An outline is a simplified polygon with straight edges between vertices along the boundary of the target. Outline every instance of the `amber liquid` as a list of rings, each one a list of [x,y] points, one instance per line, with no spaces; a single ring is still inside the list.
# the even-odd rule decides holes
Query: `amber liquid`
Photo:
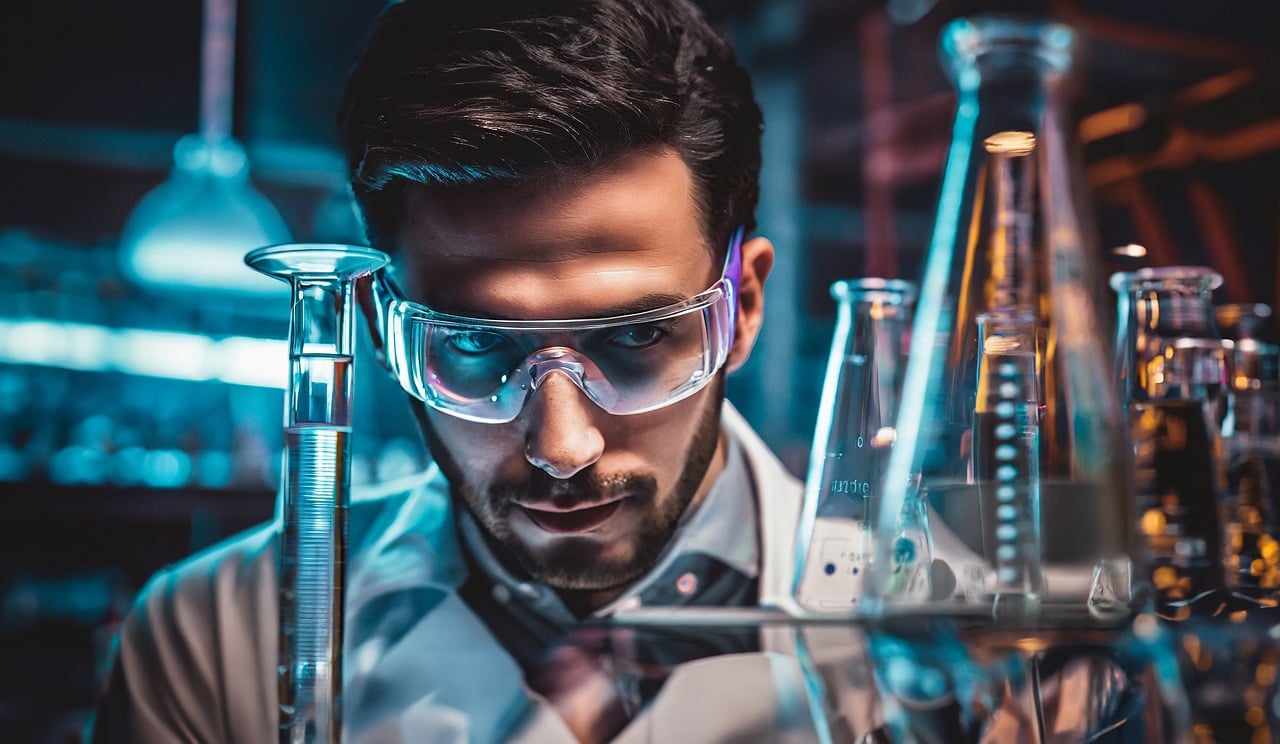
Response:
[[[1225,597],[1224,569],[1221,565],[1222,533],[1216,456],[1218,444],[1204,402],[1197,400],[1169,400],[1132,405],[1139,525],[1152,557],[1152,581],[1160,613],[1179,620],[1194,614],[1218,612]]]

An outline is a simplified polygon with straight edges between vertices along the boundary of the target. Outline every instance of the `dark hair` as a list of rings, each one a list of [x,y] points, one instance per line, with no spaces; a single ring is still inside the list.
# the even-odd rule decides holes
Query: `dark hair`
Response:
[[[727,42],[711,28],[698,9],[685,0],[409,0],[388,6],[378,19],[349,78],[339,121],[353,193],[363,213],[371,244],[389,250],[404,215],[404,185],[410,182],[445,187],[479,183],[522,183],[554,178],[605,165],[627,152],[660,145],[672,147],[691,170],[707,237],[715,247],[723,246],[736,226],[753,229],[760,165],[761,115],[748,78]]]

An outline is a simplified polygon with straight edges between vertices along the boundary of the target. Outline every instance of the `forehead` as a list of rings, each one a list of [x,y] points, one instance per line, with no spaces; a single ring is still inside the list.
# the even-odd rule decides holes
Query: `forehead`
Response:
[[[442,193],[423,187],[410,187],[406,200],[406,218],[397,242],[402,277],[414,298],[447,312],[545,318],[582,316],[583,312],[608,311],[610,301],[626,302],[656,292],[688,297],[706,288],[715,272],[714,252],[705,237],[692,175],[675,151],[659,149],[630,154],[604,168],[580,176],[560,178],[534,187],[468,188]]]

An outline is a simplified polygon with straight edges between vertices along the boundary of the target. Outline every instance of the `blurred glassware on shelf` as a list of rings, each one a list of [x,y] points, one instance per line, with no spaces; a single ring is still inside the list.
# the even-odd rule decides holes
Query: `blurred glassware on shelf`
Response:
[[[1249,339],[1262,339],[1266,334],[1267,327],[1272,318],[1272,307],[1264,303],[1229,303],[1215,306],[1215,317],[1220,330],[1225,338],[1236,340]]]
[[[1068,114],[1078,47],[1075,33],[1067,26],[1032,19],[986,16],[952,21],[941,33],[941,56],[959,97],[952,140],[914,321],[896,424],[897,437],[879,488],[883,494],[865,610],[875,616],[902,614],[966,614],[1030,624],[1050,615],[1055,622],[1110,623],[1125,620],[1143,598],[1143,571],[1130,568],[1141,556],[1133,521],[1135,511],[1110,356],[1098,306],[1091,213]],[[898,593],[891,571],[893,517],[916,498],[927,502],[935,557],[929,593]]]
[[[1277,685],[1277,666],[1280,662],[1280,644],[1276,643],[1276,618],[1270,611],[1258,612],[1236,610],[1214,617],[1194,616],[1183,622],[1165,624],[1173,639],[1180,684],[1186,691],[1188,721],[1196,742],[1275,742],[1280,734],[1280,689]]]
[[[1270,305],[1258,303],[1220,304],[1215,307],[1215,315],[1222,334],[1227,341],[1232,370],[1231,391],[1237,391],[1270,387],[1280,387],[1280,346],[1269,342],[1268,325],[1273,317]]]
[[[1231,581],[1224,571],[1223,560],[1234,547],[1224,539],[1224,520],[1231,500],[1224,480],[1222,430],[1229,408],[1229,359],[1214,316],[1213,291],[1223,284],[1221,275],[1205,266],[1143,268],[1129,274],[1120,291],[1127,311],[1125,357],[1124,402],[1129,416],[1140,527],[1151,555],[1157,610],[1164,617],[1183,620],[1194,614],[1215,614],[1221,610]]]
[[[801,613],[850,613],[856,608],[872,556],[871,539],[880,497],[877,484],[896,436],[893,422],[899,400],[912,306],[916,299],[916,285],[900,280],[867,278],[834,282],[830,293],[837,303],[837,316],[817,417],[801,518],[796,538],[796,570],[791,591]],[[912,590],[927,592],[932,549],[924,503],[913,499],[899,514],[893,538],[901,543],[893,555],[901,563],[895,576]]]

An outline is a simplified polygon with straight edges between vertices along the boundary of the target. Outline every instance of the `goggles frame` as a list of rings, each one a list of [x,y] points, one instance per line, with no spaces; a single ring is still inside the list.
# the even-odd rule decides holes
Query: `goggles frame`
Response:
[[[720,278],[709,288],[685,300],[652,310],[598,318],[531,320],[477,318],[441,312],[407,299],[388,272],[379,272],[372,284],[373,312],[370,316],[380,360],[409,394],[446,415],[478,423],[504,424],[517,418],[549,375],[558,371],[570,379],[592,402],[614,415],[633,415],[666,407],[688,397],[705,387],[726,363],[735,338],[743,227],[732,232]],[[664,395],[646,394],[644,404],[631,403],[622,391],[583,350],[562,343],[530,344],[521,361],[495,381],[494,387],[484,396],[460,395],[439,379],[423,361],[432,356],[414,341],[421,336],[428,339],[440,329],[475,330],[505,336],[571,336],[686,317],[701,312],[704,335],[701,365],[689,364],[689,378]],[[512,396],[514,386],[523,391],[517,406]]]

